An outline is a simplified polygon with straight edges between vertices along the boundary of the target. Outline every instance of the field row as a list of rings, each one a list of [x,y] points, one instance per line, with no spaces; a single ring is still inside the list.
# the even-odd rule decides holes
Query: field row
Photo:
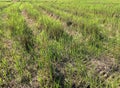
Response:
[[[93,4],[82,4],[81,6],[78,4],[79,0],[73,1],[74,0],[66,1],[58,1],[51,1],[31,2],[25,2],[7,3],[3,6],[0,5],[0,8],[3,8],[0,13],[0,59],[0,87],[4,88],[8,87],[13,88],[39,88],[43,87],[50,88],[115,88],[119,88],[120,78],[120,74],[119,72],[120,68],[119,64],[120,60],[119,61],[120,43],[120,23],[119,18],[120,14],[118,10],[119,10],[119,5],[112,4],[113,9],[108,4],[104,4],[96,5],[93,8]],[[72,5],[69,3],[73,2]],[[84,1],[81,3],[85,3]]]

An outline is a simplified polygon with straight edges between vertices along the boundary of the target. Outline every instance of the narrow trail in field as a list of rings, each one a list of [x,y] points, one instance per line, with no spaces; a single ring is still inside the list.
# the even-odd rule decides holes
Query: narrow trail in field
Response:
[[[37,25],[37,21],[30,17],[30,18],[28,12],[26,10],[24,10],[21,12],[21,15],[24,17],[25,20],[28,27],[30,28],[31,31],[32,31],[33,35],[30,35],[30,36],[34,37],[40,34],[41,30],[39,30],[39,27],[38,27],[39,25]],[[34,48],[35,50],[38,50],[38,46],[37,43],[34,43]],[[36,53],[38,52],[36,51]],[[29,35],[29,34],[28,34]]]
[[[80,33],[76,32],[78,31],[72,30],[72,25],[73,23],[69,21],[68,22],[64,21],[61,17],[56,15],[53,13],[49,12],[43,8],[41,8],[41,11],[45,14],[53,19],[58,20],[62,23],[62,25],[64,28],[65,32],[72,36],[79,36]]]
[[[29,17],[29,15],[27,11],[25,10],[24,9],[21,13],[21,14],[24,18],[27,25],[30,29],[28,30],[32,30],[33,33],[34,34],[29,36],[35,37],[40,33],[37,27],[36,23],[37,23],[33,18]],[[29,65],[27,69],[31,72],[32,79],[31,82],[34,87],[35,85],[35,88],[39,88],[39,83],[37,79],[37,73],[38,69],[35,68],[37,68],[37,64],[32,64],[30,67]],[[33,58],[37,56],[38,54],[39,56],[39,48],[38,50],[39,47],[37,43],[35,41],[34,43],[33,52],[29,54],[33,54],[34,55]],[[28,33],[28,35],[29,35],[29,34]]]
[[[29,31],[26,35],[30,36],[30,38],[33,38],[31,40],[29,39],[28,40],[33,41],[33,50],[34,52],[33,53],[37,53],[37,51],[36,51],[38,49],[38,46],[37,43],[35,42],[35,38],[42,31],[38,30],[38,28],[36,24],[37,23],[34,19],[29,16],[28,12],[26,10],[22,10],[21,14],[24,17],[25,22],[27,25],[26,25],[29,28],[28,31]],[[33,32],[30,35],[29,32]],[[34,40],[33,40],[34,39]]]
[[[30,30],[32,30],[34,35],[38,34],[37,33],[36,29],[35,31],[36,27],[36,21],[33,19],[29,17],[29,15],[26,10],[23,10],[21,13],[24,18],[26,22],[28,27],[32,29]]]
[[[36,26],[34,25],[35,21],[33,19],[29,18],[28,14],[26,10],[23,10],[22,13],[23,17],[24,15],[25,20],[30,28]]]

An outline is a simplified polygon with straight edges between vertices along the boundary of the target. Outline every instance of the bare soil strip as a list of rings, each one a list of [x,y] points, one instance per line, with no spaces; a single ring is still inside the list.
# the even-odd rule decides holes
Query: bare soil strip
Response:
[[[36,22],[33,18],[29,17],[29,15],[28,12],[26,10],[24,10],[21,12],[21,15],[23,16],[26,22],[27,26],[30,28],[30,30],[32,30],[33,33],[33,35],[30,35],[30,36],[35,37],[39,33],[37,29]],[[32,81],[31,84],[34,88],[39,88],[39,83],[37,79],[37,71],[39,71],[36,69],[37,68],[37,64],[34,64],[29,66],[29,65],[27,69],[31,72],[32,75]],[[36,42],[34,42],[34,48],[32,53],[33,55],[35,53],[36,56],[38,51],[36,51],[38,47],[37,46]],[[28,35],[29,35],[29,34]],[[34,58],[34,57],[33,57]]]
[[[45,14],[53,19],[58,20],[61,22],[65,30],[65,32],[72,36],[79,36],[81,34],[76,31],[71,29],[73,24],[73,23],[69,21],[67,22],[63,20],[60,16],[55,15],[55,14],[48,11],[41,7],[41,9],[40,10]],[[70,29],[70,30],[69,31],[69,29]]]
[[[30,18],[26,10],[23,10],[21,14],[23,15],[28,27],[32,29],[30,30],[32,30],[34,35],[37,33],[34,29],[36,28],[36,21],[34,19]]]

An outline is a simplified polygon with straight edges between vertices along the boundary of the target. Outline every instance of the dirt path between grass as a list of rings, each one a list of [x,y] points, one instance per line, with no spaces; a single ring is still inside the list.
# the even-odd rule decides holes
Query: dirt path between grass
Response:
[[[24,10],[23,9],[22,14],[24,17],[26,22],[30,28],[36,26],[34,25],[35,21],[29,17],[27,12],[28,11]]]
[[[28,27],[32,30],[33,34],[34,35],[38,34],[37,27],[36,23],[37,23],[35,20],[30,17],[29,16],[28,12],[25,10],[24,9],[21,13],[25,20]]]
[[[29,35],[33,37],[34,37],[38,35],[39,34],[38,30],[39,31],[36,24],[37,22],[32,18],[31,18],[26,10],[22,10],[21,15],[23,16],[26,23],[28,27],[29,28],[31,28],[28,30],[31,30],[33,34],[34,35]],[[39,86],[39,83],[37,79],[37,75],[38,69],[37,68],[37,64],[33,64],[27,67],[28,71],[30,71],[32,78],[31,83],[32,87],[37,88],[39,88],[40,84]],[[38,46],[36,42],[34,42],[33,52],[31,53],[30,52],[30,56],[32,54],[34,55],[33,58],[37,56],[36,55],[40,52],[38,52]]]
[[[80,33],[74,30],[72,30],[72,28],[74,24],[73,22],[69,21],[67,22],[63,20],[60,16],[55,15],[55,14],[48,11],[41,7],[41,9],[40,9],[43,13],[44,14],[52,18],[53,19],[60,21],[62,25],[64,28],[65,32],[72,36],[79,36],[80,34]]]

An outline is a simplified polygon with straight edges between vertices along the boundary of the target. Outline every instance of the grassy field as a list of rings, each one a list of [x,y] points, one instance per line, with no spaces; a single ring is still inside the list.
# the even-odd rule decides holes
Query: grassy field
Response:
[[[32,0],[17,0],[11,1],[1,1],[0,4],[0,88],[120,88],[120,0]]]

